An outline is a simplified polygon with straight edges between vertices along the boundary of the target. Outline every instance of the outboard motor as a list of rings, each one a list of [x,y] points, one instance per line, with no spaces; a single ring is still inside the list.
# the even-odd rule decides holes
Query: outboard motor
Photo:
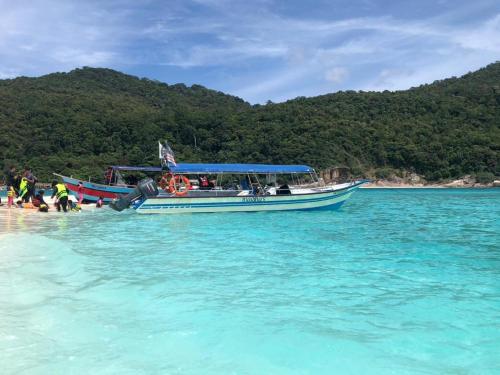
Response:
[[[157,186],[153,179],[147,178],[140,181],[135,189],[127,195],[123,196],[118,199],[115,199],[108,205],[113,209],[117,211],[122,211],[130,207],[131,203],[141,198],[146,198],[144,199],[155,197],[160,193]]]

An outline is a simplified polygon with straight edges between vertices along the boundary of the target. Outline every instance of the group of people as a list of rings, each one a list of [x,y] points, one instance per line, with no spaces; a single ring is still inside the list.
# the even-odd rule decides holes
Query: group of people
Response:
[[[41,212],[48,212],[49,208],[49,204],[45,200],[45,190],[36,190],[36,184],[38,180],[34,175],[29,167],[25,167],[23,173],[18,173],[15,166],[10,166],[6,174],[5,182],[7,191],[7,204],[8,208],[16,207],[19,208],[34,208]],[[65,212],[72,211],[80,211],[84,199],[83,190],[83,184],[81,181],[78,186],[78,202],[73,202],[69,197],[69,193],[68,189],[64,183],[54,180],[51,185],[52,191],[51,199],[55,198],[54,207],[60,212],[61,210]],[[95,207],[99,208],[103,206],[103,198],[99,197]]]
[[[22,173],[19,174],[15,166],[10,166],[6,174],[6,179],[5,179],[7,191],[8,207],[14,206],[14,199],[17,198],[16,206],[21,206],[24,204],[28,204],[35,199],[35,204],[40,200],[36,198],[37,194],[35,194],[35,187],[38,180],[37,179],[32,172],[30,167],[25,167]],[[42,201],[43,203],[43,191],[41,191]],[[37,195],[41,195],[39,191]]]

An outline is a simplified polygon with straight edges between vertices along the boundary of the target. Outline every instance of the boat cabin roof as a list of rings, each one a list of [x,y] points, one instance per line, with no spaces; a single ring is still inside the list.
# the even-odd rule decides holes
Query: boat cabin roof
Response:
[[[163,168],[159,167],[133,167],[125,165],[113,165],[109,167],[115,171],[122,171],[141,172],[161,172]]]
[[[142,166],[137,167],[133,166],[111,166],[108,168],[110,168],[117,171],[133,171],[152,172],[162,172],[162,167]]]
[[[282,165],[260,164],[215,164],[193,163],[178,163],[177,166],[170,166],[169,168],[172,173],[183,174],[221,174],[225,173],[240,174],[245,174],[249,173],[256,174],[278,174],[301,173],[310,173],[315,172],[313,168],[306,165]],[[142,167],[120,166],[111,166],[112,170],[125,171],[162,172],[162,167]]]

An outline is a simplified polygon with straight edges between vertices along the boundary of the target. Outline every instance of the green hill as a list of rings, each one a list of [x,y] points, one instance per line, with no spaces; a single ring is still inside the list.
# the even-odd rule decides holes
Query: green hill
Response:
[[[310,98],[299,98],[282,103],[252,106],[238,98],[198,86],[171,85],[127,75],[108,69],[86,68],[34,78],[21,77],[0,82],[0,167],[30,165],[41,179],[49,179],[53,171],[74,175],[100,177],[105,166],[112,164],[157,165],[157,139],[167,139],[172,143],[177,159],[182,161],[300,163],[309,164],[319,169],[337,165],[348,165],[358,175],[374,174],[381,176],[388,173],[410,171],[434,180],[477,174],[491,178],[500,174],[500,62],[462,77],[447,79],[404,91],[390,92],[342,92]]]

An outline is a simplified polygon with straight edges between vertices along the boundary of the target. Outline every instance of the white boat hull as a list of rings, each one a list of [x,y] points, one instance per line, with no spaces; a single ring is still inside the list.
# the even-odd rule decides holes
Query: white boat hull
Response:
[[[342,205],[363,182],[347,185],[345,188],[337,189],[332,188],[320,190],[316,192],[303,194],[279,195],[268,195],[221,197],[158,197],[147,199],[141,202],[137,203],[134,207],[138,213],[145,214],[159,213],[164,214],[195,213],[240,212],[273,211],[300,210],[319,209],[323,208],[336,209]]]

